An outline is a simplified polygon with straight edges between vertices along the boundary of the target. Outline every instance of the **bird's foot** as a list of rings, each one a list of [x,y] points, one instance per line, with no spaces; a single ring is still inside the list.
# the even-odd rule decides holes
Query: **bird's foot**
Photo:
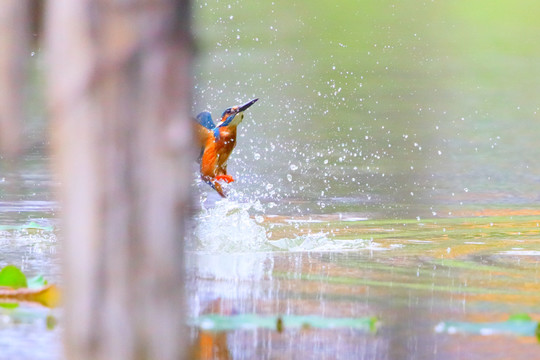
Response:
[[[229,175],[219,175],[214,178],[219,181],[221,181],[222,180],[228,183],[234,182],[235,181],[233,177]]]

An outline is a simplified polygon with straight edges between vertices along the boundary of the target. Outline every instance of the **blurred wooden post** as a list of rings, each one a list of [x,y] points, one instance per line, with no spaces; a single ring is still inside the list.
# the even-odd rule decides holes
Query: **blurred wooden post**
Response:
[[[48,98],[55,171],[61,183],[63,268],[65,292],[65,338],[67,359],[182,359],[187,334],[184,327],[183,288],[183,245],[184,219],[188,212],[191,171],[190,103],[191,73],[190,5],[188,0],[49,0],[45,25],[48,62]]]
[[[19,154],[22,148],[22,126],[24,118],[25,90],[27,74],[26,69],[30,55],[30,33],[28,0],[1,0],[0,5],[0,151],[2,155],[13,158]]]

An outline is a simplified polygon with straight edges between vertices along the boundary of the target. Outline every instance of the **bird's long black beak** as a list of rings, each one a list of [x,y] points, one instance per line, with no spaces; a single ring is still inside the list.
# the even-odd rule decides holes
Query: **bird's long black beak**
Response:
[[[251,106],[260,99],[257,98],[250,101],[245,104],[240,106],[238,112],[242,112],[249,108]]]

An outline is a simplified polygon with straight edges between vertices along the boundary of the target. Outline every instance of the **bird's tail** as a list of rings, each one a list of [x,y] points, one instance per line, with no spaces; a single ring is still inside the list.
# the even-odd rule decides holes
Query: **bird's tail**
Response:
[[[203,176],[202,179],[214,189],[221,197],[226,198],[226,196],[219,182],[214,179],[212,179]]]

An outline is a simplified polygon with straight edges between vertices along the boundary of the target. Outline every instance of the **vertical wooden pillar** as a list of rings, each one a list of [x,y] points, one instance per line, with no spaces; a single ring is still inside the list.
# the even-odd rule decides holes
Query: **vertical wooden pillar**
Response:
[[[14,158],[19,154],[22,148],[22,126],[24,118],[24,96],[27,74],[26,67],[30,54],[29,50],[30,36],[28,0],[1,0],[0,5],[0,152],[9,158]]]
[[[185,340],[183,300],[183,245],[184,219],[188,213],[191,160],[190,104],[191,72],[190,4],[188,0],[49,0],[46,23],[46,52],[48,56],[48,103],[52,122],[51,131],[55,171],[61,184],[63,269],[65,292],[65,339],[67,359],[182,359]]]

